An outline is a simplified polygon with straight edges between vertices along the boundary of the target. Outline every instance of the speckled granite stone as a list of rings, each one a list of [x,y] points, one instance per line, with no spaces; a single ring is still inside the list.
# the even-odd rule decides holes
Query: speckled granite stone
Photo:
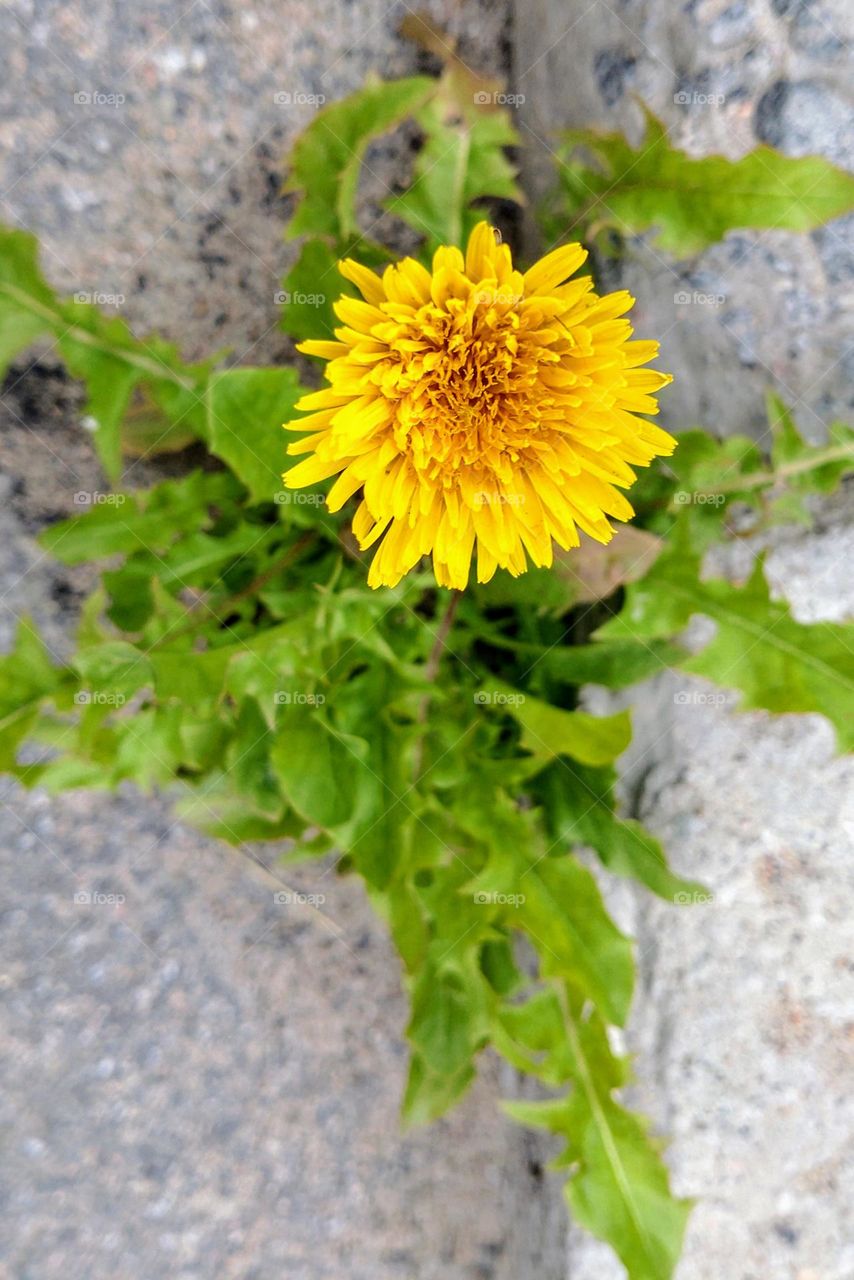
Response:
[[[416,71],[420,55],[396,33],[409,7],[397,0],[156,0],[140,5],[131,0],[8,0],[0,9],[0,219],[33,229],[43,240],[45,269],[51,281],[69,291],[97,292],[120,300],[116,308],[141,330],[157,328],[197,357],[228,345],[242,363],[272,363],[291,348],[277,326],[276,293],[295,248],[283,242],[282,231],[292,200],[281,195],[286,149],[324,100],[330,101],[360,87],[369,73],[393,76]],[[486,72],[500,72],[506,60],[507,4],[481,0],[434,0],[421,6],[458,39],[463,56]],[[379,199],[389,194],[397,153],[383,144],[371,163]]]
[[[526,97],[518,116],[533,153],[525,159],[530,183],[542,190],[551,179],[544,157],[556,130],[567,125],[596,125],[640,136],[639,97],[663,119],[674,143],[697,155],[720,153],[734,159],[762,141],[793,155],[818,153],[849,169],[854,167],[850,49],[853,23],[851,7],[841,0],[767,4],[762,0],[709,0],[674,6],[631,0],[618,6],[598,0],[568,6],[551,0],[519,0],[516,11],[515,89]],[[650,236],[632,242],[620,271],[606,276],[637,295],[637,331],[663,339],[664,365],[677,376],[663,400],[663,421],[676,428],[699,424],[717,430],[766,431],[762,393],[771,384],[792,404],[804,431],[819,440],[832,416],[851,416],[854,363],[850,340],[854,325],[854,219],[848,217],[804,237],[781,231],[736,232],[694,259],[676,262],[650,244]]]
[[[706,884],[710,898],[674,909],[623,886],[605,886],[616,915],[637,939],[641,980],[627,1041],[638,1056],[634,1101],[652,1116],[659,1131],[673,1138],[667,1156],[678,1192],[698,1197],[676,1280],[848,1280],[854,1270],[854,1173],[849,1155],[854,1132],[852,1016],[854,1005],[854,760],[836,755],[831,727],[820,717],[737,713],[738,694],[675,672],[651,683],[635,701],[636,735],[627,764],[627,783],[639,798],[639,814],[663,839],[676,868]],[[790,530],[766,540],[768,579],[801,621],[843,620],[854,608],[850,569],[854,548],[848,496],[825,508],[813,533]],[[595,1243],[571,1233],[571,1280],[616,1280],[622,1273]],[[748,571],[760,543],[748,539],[716,556],[710,570],[740,580]]]
[[[145,799],[128,788],[116,797],[27,795],[0,779],[0,854],[4,861],[0,1126],[4,1136],[0,1276],[24,1280],[477,1280],[560,1279],[564,1209],[543,1177],[539,1142],[499,1115],[496,1099],[515,1087],[490,1061],[478,1086],[453,1116],[433,1129],[401,1135],[397,1111],[405,1071],[405,1009],[397,961],[356,882],[307,868],[288,882],[327,896],[320,915],[275,903],[276,882],[227,850],[174,823],[166,799]],[[374,0],[164,2],[13,0],[0,8],[0,216],[40,234],[47,277],[63,290],[107,294],[138,331],[156,327],[195,357],[229,345],[238,361],[273,363],[291,350],[277,328],[274,295],[293,249],[281,237],[289,200],[280,196],[285,148],[313,109],[276,102],[276,94],[341,96],[374,72],[395,76],[424,64],[395,34],[407,5]],[[0,649],[7,649],[18,614],[32,613],[56,654],[69,651],[74,616],[93,573],[52,564],[32,540],[39,527],[74,511],[73,493],[105,487],[80,420],[81,393],[48,353],[13,370],[4,388],[0,434]],[[424,6],[459,39],[464,56],[486,71],[500,71],[506,56],[506,5],[442,0]],[[381,200],[401,161],[399,143],[377,147],[364,199]],[[184,462],[134,463],[130,482],[143,486]]]
[[[737,695],[688,677],[672,676],[632,696],[637,736],[629,757],[627,794],[639,800],[639,814],[664,841],[678,869],[707,882],[713,900],[674,910],[622,884],[605,888],[622,923],[638,938],[640,985],[627,1043],[638,1055],[636,1100],[673,1141],[668,1154],[676,1191],[699,1197],[676,1278],[686,1280],[849,1280],[854,1275],[851,1082],[852,944],[854,821],[851,760],[834,758],[831,728],[820,718],[736,714]],[[637,94],[663,118],[675,141],[696,155],[722,152],[735,158],[762,140],[796,156],[815,151],[851,169],[850,6],[830,0],[712,0],[673,6],[630,0],[622,4],[520,0],[516,7],[515,90],[526,95],[520,122],[533,144],[561,125],[596,124],[638,136]],[[662,339],[663,365],[677,376],[661,402],[668,425],[765,435],[763,395],[771,385],[792,405],[803,431],[820,441],[832,416],[851,417],[853,261],[850,217],[805,237],[778,231],[737,232],[691,261],[673,262],[643,239],[630,243],[624,264],[604,269],[607,284],[636,293],[638,334]],[[818,531],[776,533],[768,573],[802,620],[851,617],[851,491],[820,513]],[[607,1249],[571,1231],[568,1270],[571,1280],[614,1280],[624,1274]],[[744,542],[716,566],[737,576],[745,574],[755,547]],[[548,177],[542,155],[528,158],[529,180],[542,188]],[[612,705],[591,693],[591,706]]]
[[[283,1280],[516,1280],[522,1276],[561,1280],[565,1215],[552,1183],[543,1177],[541,1143],[499,1114],[497,1099],[514,1093],[515,1078],[489,1060],[474,1091],[446,1121],[403,1136],[397,1116],[407,1061],[403,1035],[407,1014],[397,958],[355,879],[315,866],[270,875],[247,858],[176,823],[167,798],[145,798],[128,786],[119,795],[23,793],[9,778],[0,778],[0,857],[5,890],[0,915],[0,1123],[4,1153],[0,1168],[0,1276],[23,1280]],[[93,586],[91,569],[66,570],[41,553],[31,536],[45,521],[73,511],[73,491],[98,487],[98,468],[76,423],[80,392],[40,365],[7,392],[0,422],[0,652],[9,649],[17,616],[32,615],[56,655],[66,652],[81,593]],[[318,910],[276,902],[274,894],[292,889],[325,896]],[[276,852],[266,845],[248,853],[269,860]]]

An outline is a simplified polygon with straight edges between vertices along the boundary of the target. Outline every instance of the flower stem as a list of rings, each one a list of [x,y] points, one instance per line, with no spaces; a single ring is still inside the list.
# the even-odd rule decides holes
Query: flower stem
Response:
[[[442,651],[446,646],[446,642],[458,608],[461,596],[460,591],[453,591],[435,633],[434,644],[425,665],[425,676],[429,683],[433,683],[438,673]]]
[[[440,667],[442,652],[445,647],[459,604],[462,592],[453,591],[435,632],[434,643],[426,661],[424,671],[426,681],[431,684],[435,683]],[[418,709],[417,722],[421,729],[415,745],[413,776],[416,784],[422,775],[427,720],[431,695],[429,691],[423,695]]]
[[[771,486],[783,482],[789,478],[806,473],[833,462],[851,460],[854,464],[854,445],[846,443],[841,445],[824,448],[808,456],[783,464],[772,470],[761,470],[743,474],[724,484],[696,491],[704,496],[714,496],[753,490]]]

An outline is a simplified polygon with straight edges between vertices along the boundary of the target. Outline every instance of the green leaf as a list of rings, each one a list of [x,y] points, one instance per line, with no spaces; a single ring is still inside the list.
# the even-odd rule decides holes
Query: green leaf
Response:
[[[18,624],[14,646],[10,654],[0,657],[0,770],[18,774],[17,750],[36,720],[42,701],[68,682],[69,672],[53,662],[40,636],[28,619],[22,618]]]
[[[682,668],[743,692],[740,709],[765,709],[775,712],[822,712],[835,727],[840,751],[854,746],[854,628],[829,622],[802,624],[793,619],[786,604],[771,600],[760,557],[748,582],[742,588],[717,579],[700,581],[700,556],[689,551],[681,539],[662,555],[645,578],[630,587],[623,613],[600,629],[599,635],[609,639],[630,636],[652,638],[674,634],[683,628],[694,614],[707,615],[717,623],[717,634],[700,652],[679,662]]]
[[[815,445],[803,439],[789,409],[777,395],[769,393],[766,400],[769,425],[772,432],[771,469],[775,477],[774,484],[785,489],[773,502],[774,515],[778,520],[802,517],[804,523],[813,523],[802,501],[810,494],[829,494],[836,491],[843,477],[854,470],[854,430],[841,422],[833,422],[828,429],[828,441],[822,445]]]
[[[281,326],[284,331],[301,341],[308,339],[332,339],[338,322],[333,310],[333,302],[343,295],[351,296],[356,292],[339,273],[337,267],[339,256],[325,239],[311,238],[303,243],[298,258],[284,279],[284,289],[281,295]]]
[[[684,652],[669,641],[656,639],[648,641],[631,638],[616,640],[596,640],[586,645],[557,645],[531,658],[531,668],[566,683],[578,685],[592,683],[615,689],[621,689],[645,679],[676,664]]]
[[[121,424],[135,392],[166,411],[168,418],[181,421],[201,435],[203,430],[200,408],[201,391],[211,363],[185,366],[174,347],[158,338],[136,340],[121,318],[103,316],[96,307],[82,301],[59,300],[43,280],[37,262],[37,243],[29,233],[0,228],[0,373],[10,360],[38,337],[51,337],[73,375],[86,382],[89,398],[86,412],[96,420],[94,438],[104,469],[113,480],[121,470]]]
[[[254,501],[270,501],[281,488],[281,474],[287,462],[285,434],[281,424],[292,419],[296,402],[302,393],[295,370],[288,368],[236,368],[212,374],[206,392],[208,444],[212,452],[226,462],[248,490]]]
[[[413,77],[389,82],[373,82],[339,102],[324,107],[297,140],[291,153],[289,178],[285,190],[300,193],[300,202],[286,232],[291,239],[301,235],[325,236],[338,246],[357,234],[355,203],[361,163],[369,142],[396,127],[419,107],[435,89],[436,82],[428,77]]]
[[[234,726],[235,732],[225,757],[226,771],[233,776],[235,787],[251,806],[254,815],[272,823],[281,820],[284,810],[284,801],[269,756],[276,737],[255,702],[246,699]]]
[[[697,550],[710,546],[725,536],[729,506],[735,502],[752,507],[760,521],[793,521],[810,525],[813,519],[804,499],[811,494],[829,494],[837,488],[843,476],[854,470],[854,431],[839,421],[829,425],[827,442],[815,445],[802,439],[789,408],[773,393],[767,396],[767,411],[772,440],[770,465],[766,462],[754,440],[738,434],[719,440],[700,430],[681,433],[677,452],[667,463],[675,478],[669,496],[658,505],[680,513],[682,526],[690,525],[692,547]]]
[[[204,782],[193,789],[177,806],[180,816],[212,836],[222,839],[237,847],[248,842],[265,840],[298,839],[305,828],[305,822],[288,810],[281,818],[270,820],[248,809],[245,795],[236,788],[232,775],[214,772],[205,776]]]
[[[473,1034],[482,999],[478,986],[483,987],[483,976],[469,975],[462,966],[438,970],[428,966],[422,970],[413,994],[411,1019],[407,1034],[418,1050],[423,1061],[434,1073],[444,1076],[455,1076],[465,1067],[480,1044]]]
[[[521,195],[515,180],[515,170],[505,154],[505,148],[519,144],[519,140],[505,110],[488,110],[457,101],[444,82],[437,95],[425,104],[415,118],[425,137],[425,143],[418,155],[412,184],[404,193],[385,202],[389,211],[404,220],[425,238],[425,253],[431,254],[440,244],[464,245],[475,224],[483,218],[483,211],[472,208],[474,200],[489,197],[521,202]]]
[[[631,942],[617,927],[608,915],[593,875],[572,856],[543,857],[519,878],[518,883],[525,900],[519,908],[519,919],[540,955],[542,970],[545,975],[570,975],[593,1001],[609,1021],[624,1025],[630,1005],[634,980]]]
[[[10,362],[33,342],[46,333],[45,312],[50,312],[54,302],[52,293],[42,278],[37,261],[38,245],[34,236],[24,231],[0,227],[0,379],[5,378]]]
[[[100,559],[118,553],[131,554],[140,550],[166,552],[179,533],[188,533],[211,525],[211,509],[231,501],[240,491],[237,481],[226,472],[207,473],[196,471],[178,481],[168,481],[144,492],[110,494],[110,500],[87,508],[85,514],[54,524],[42,532],[39,539],[41,545],[65,564],[77,564]]]
[[[609,767],[596,769],[561,760],[544,771],[532,783],[535,795],[543,804],[549,836],[561,845],[588,845],[594,849],[605,866],[615,874],[635,879],[666,900],[685,900],[680,896],[704,893],[703,886],[674,874],[670,868],[660,842],[639,823],[631,819],[621,820],[616,816],[614,792],[617,771]]]
[[[74,664],[89,692],[94,696],[116,695],[124,700],[153,680],[153,670],[151,662],[147,655],[134,646],[123,641],[110,641],[80,651],[73,660]]]
[[[473,902],[487,921],[526,932],[539,955],[544,974],[569,976],[612,1022],[623,1024],[629,1008],[634,978],[631,944],[607,914],[594,876],[574,858],[566,853],[550,856],[534,823],[534,814],[517,810],[504,793],[496,793],[471,778],[454,807],[454,814],[469,830],[489,843],[489,858],[483,870],[463,886],[466,898]]]
[[[495,705],[515,718],[522,728],[522,744],[534,757],[549,760],[560,755],[567,755],[583,763],[597,765],[610,763],[627,748],[631,739],[630,713],[622,711],[608,717],[600,717],[578,710],[569,711],[542,701],[501,682],[491,681],[489,689],[475,693],[475,701],[483,705]]]
[[[430,1123],[441,1117],[457,1103],[467,1090],[475,1077],[475,1069],[469,1061],[453,1076],[432,1071],[418,1054],[414,1052],[412,1056],[402,1108],[402,1119],[407,1127]]]
[[[603,134],[587,129],[569,130],[563,135],[565,144],[558,169],[565,199],[560,214],[578,219],[584,224],[612,225],[630,236],[654,229],[657,246],[683,257],[697,253],[737,228],[766,228],[808,231],[848,212],[854,205],[854,177],[819,156],[789,157],[763,145],[734,162],[717,155],[696,159],[672,146],[661,122],[646,108],[646,135],[635,149],[619,133]],[[593,156],[594,164],[585,164],[575,157],[579,149]]]
[[[338,735],[325,720],[316,706],[293,702],[282,707],[275,738],[270,749],[271,763],[278,782],[292,808],[308,823],[328,829],[344,824],[352,815],[356,801],[353,772],[354,759],[359,760],[364,743]]]
[[[546,1128],[566,1139],[567,1148],[559,1163],[571,1170],[566,1195],[577,1222],[613,1247],[626,1268],[629,1280],[669,1280],[677,1263],[691,1202],[672,1197],[666,1169],[641,1120],[627,1112],[613,1097],[613,1091],[625,1081],[625,1067],[611,1053],[604,1025],[594,1012],[584,1010],[582,999],[558,981],[560,1000],[534,1006],[532,1019],[527,1018],[528,1005],[504,1021],[509,1034],[527,1040],[527,1050],[549,1050],[544,1071],[533,1057],[522,1058],[531,1071],[564,1078],[573,1086],[568,1096],[549,1101],[504,1103],[506,1112],[523,1124]]]

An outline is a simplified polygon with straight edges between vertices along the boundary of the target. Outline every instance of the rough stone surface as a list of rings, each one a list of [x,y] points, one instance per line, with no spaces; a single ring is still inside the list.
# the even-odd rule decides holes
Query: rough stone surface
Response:
[[[4,782],[0,818],[7,900],[3,915],[3,1168],[0,1185],[5,1210],[0,1249],[11,1276],[85,1280],[158,1276],[314,1280],[515,1277],[539,1266],[540,1246],[530,1235],[538,1192],[521,1137],[496,1113],[494,1071],[457,1112],[432,1130],[400,1137],[396,1108],[406,1065],[401,1033],[406,1014],[395,956],[356,885],[320,871],[269,876],[174,822],[164,801],[144,803],[132,792],[111,799],[80,794],[55,804],[42,795],[23,795]],[[296,891],[325,897],[320,908],[276,903],[275,896]]]
[[[0,143],[4,156],[0,181],[0,218],[34,230],[42,240],[46,273],[58,287],[120,300],[114,305],[138,330],[154,329],[179,342],[191,357],[229,346],[240,363],[273,363],[291,348],[277,326],[279,279],[295,252],[281,234],[293,198],[281,196],[287,147],[325,98],[328,102],[360,87],[368,74],[409,75],[421,66],[418,53],[395,34],[408,5],[378,0],[158,0],[141,6],[130,0],[11,0],[0,8]],[[420,6],[459,40],[461,55],[486,72],[501,72],[506,60],[507,2],[432,0]],[[370,192],[376,203],[391,194],[393,147],[385,141],[372,153]]]
[[[830,726],[820,718],[738,714],[735,697],[699,680],[673,675],[633,694],[636,736],[627,764],[627,795],[640,796],[639,815],[664,841],[678,869],[707,883],[713,899],[675,911],[624,885],[606,886],[616,914],[638,940],[640,987],[627,1041],[638,1056],[635,1100],[673,1140],[667,1155],[677,1192],[698,1197],[677,1280],[848,1280],[853,1273],[851,1147],[852,881],[852,762],[834,757]],[[721,152],[735,158],[762,140],[794,155],[816,152],[851,169],[850,8],[834,3],[705,2],[673,7],[641,1],[565,5],[535,0],[517,6],[514,89],[526,97],[519,116],[528,140],[543,145],[560,125],[594,124],[638,136],[637,94],[664,120],[674,141],[697,155]],[[645,238],[629,242],[627,259],[605,277],[636,294],[638,334],[659,337],[676,380],[662,400],[668,425],[766,435],[762,396],[770,385],[790,403],[805,434],[821,441],[833,416],[850,417],[852,266],[850,218],[803,237],[777,231],[739,232],[690,261],[672,262]],[[768,562],[769,576],[803,621],[851,617],[851,493],[820,513],[817,531],[777,533]],[[605,1247],[572,1230],[568,1266],[572,1280],[611,1280],[624,1273]],[[757,547],[745,540],[715,566],[739,579],[746,574]],[[548,167],[535,152],[528,161],[529,181],[543,188]]]
[[[248,850],[258,864],[176,823],[168,802],[124,787],[118,796],[29,794],[0,778],[0,856],[6,891],[0,917],[0,1070],[3,1074],[0,1273],[22,1280],[142,1280],[154,1276],[272,1280],[513,1280],[528,1274],[560,1280],[565,1215],[543,1173],[539,1142],[501,1117],[496,1104],[516,1083],[489,1061],[476,1088],[448,1120],[402,1136],[397,1115],[406,1066],[405,1005],[395,953],[356,881],[325,868],[265,869],[276,850]],[[91,570],[69,571],[45,558],[31,537],[44,521],[73,511],[73,490],[95,487],[98,468],[75,423],[78,391],[41,366],[18,381],[0,418],[0,652],[9,648],[17,616],[32,614],[56,655],[69,651],[70,627],[81,593],[93,586]],[[275,898],[293,892],[324,896],[317,907]],[[20,417],[46,403],[35,437]]]
[[[401,1135],[397,1110],[405,1069],[405,1008],[397,960],[356,883],[316,869],[279,879],[173,822],[167,799],[148,799],[127,788],[116,797],[27,795],[0,779],[0,854],[4,862],[0,1127],[4,1130],[0,1274],[22,1280],[147,1280],[151,1277],[252,1280],[516,1280],[522,1274],[560,1280],[564,1211],[544,1182],[538,1143],[499,1115],[496,1103],[515,1083],[487,1062],[481,1082],[452,1118],[427,1131]],[[155,327],[195,357],[229,345],[238,361],[273,363],[291,350],[276,324],[275,292],[293,250],[281,237],[290,202],[280,194],[287,143],[311,117],[311,104],[283,105],[275,94],[338,96],[360,85],[369,71],[392,75],[418,70],[422,60],[394,34],[407,6],[378,0],[265,3],[172,0],[146,5],[13,0],[0,9],[1,217],[41,236],[46,274],[61,290],[106,294],[139,332]],[[69,651],[75,610],[92,583],[91,571],[53,565],[32,539],[44,524],[74,512],[74,493],[106,487],[79,421],[83,397],[48,351],[13,371],[4,387],[0,426],[0,651],[8,648],[17,616],[31,612],[57,655]],[[457,37],[465,57],[489,72],[505,62],[506,6],[471,1],[424,5]],[[368,203],[387,195],[402,144],[389,142],[374,152]],[[131,463],[126,481],[143,486],[181,463]],[[292,888],[326,895],[319,912],[273,898]]]
[[[573,124],[622,130],[637,141],[641,131],[640,98],[663,120],[673,142],[696,155],[722,153],[734,159],[764,141],[791,155],[820,154],[849,169],[854,167],[850,57],[852,9],[841,0],[767,6],[762,0],[709,0],[675,7],[636,0],[618,6],[599,0],[567,6],[551,0],[520,0],[516,9],[514,89],[526,99],[519,113],[522,132],[531,149],[523,158],[530,183],[541,190],[553,181],[547,156],[556,130]],[[675,428],[699,424],[718,431],[739,430],[760,436],[767,430],[762,403],[765,389],[773,385],[792,406],[805,433],[820,440],[833,416],[850,416],[853,365],[850,337],[854,323],[852,219],[847,217],[807,236],[772,230],[734,233],[692,260],[672,261],[646,237],[631,242],[618,279],[637,296],[637,332],[661,338],[667,367],[678,375],[663,401],[662,421]]]
[[[671,1139],[668,1158],[677,1192],[698,1198],[677,1280],[765,1280],[848,1280],[854,1269],[851,1166],[854,970],[852,855],[854,851],[854,761],[835,755],[832,729],[822,717],[736,712],[737,694],[674,672],[635,695],[636,735],[627,764],[626,785],[640,796],[639,816],[662,837],[677,869],[704,882],[710,894],[677,910],[624,886],[605,886],[620,922],[637,938],[641,982],[627,1041],[638,1056],[634,1100]],[[854,605],[850,569],[854,546],[849,503],[844,498],[822,511],[815,532],[789,532],[774,539],[767,563],[769,580],[802,622],[850,618]],[[599,1245],[573,1232],[570,1244],[571,1280],[615,1280],[623,1273]],[[717,556],[712,570],[740,580],[748,573],[759,544],[748,540]]]

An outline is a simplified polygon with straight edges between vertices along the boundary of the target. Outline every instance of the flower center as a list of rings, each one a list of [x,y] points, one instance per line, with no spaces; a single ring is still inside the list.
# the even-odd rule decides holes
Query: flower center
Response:
[[[542,412],[553,404],[538,378],[541,363],[559,358],[546,347],[530,340],[528,319],[517,303],[521,300],[500,290],[474,290],[468,299],[449,298],[441,308],[433,303],[422,306],[409,321],[390,324],[384,336],[391,355],[374,374],[385,396],[395,402],[394,439],[399,450],[407,454],[424,478],[452,486],[463,469],[475,477],[489,472],[497,479],[511,483],[513,471],[542,437]]]

